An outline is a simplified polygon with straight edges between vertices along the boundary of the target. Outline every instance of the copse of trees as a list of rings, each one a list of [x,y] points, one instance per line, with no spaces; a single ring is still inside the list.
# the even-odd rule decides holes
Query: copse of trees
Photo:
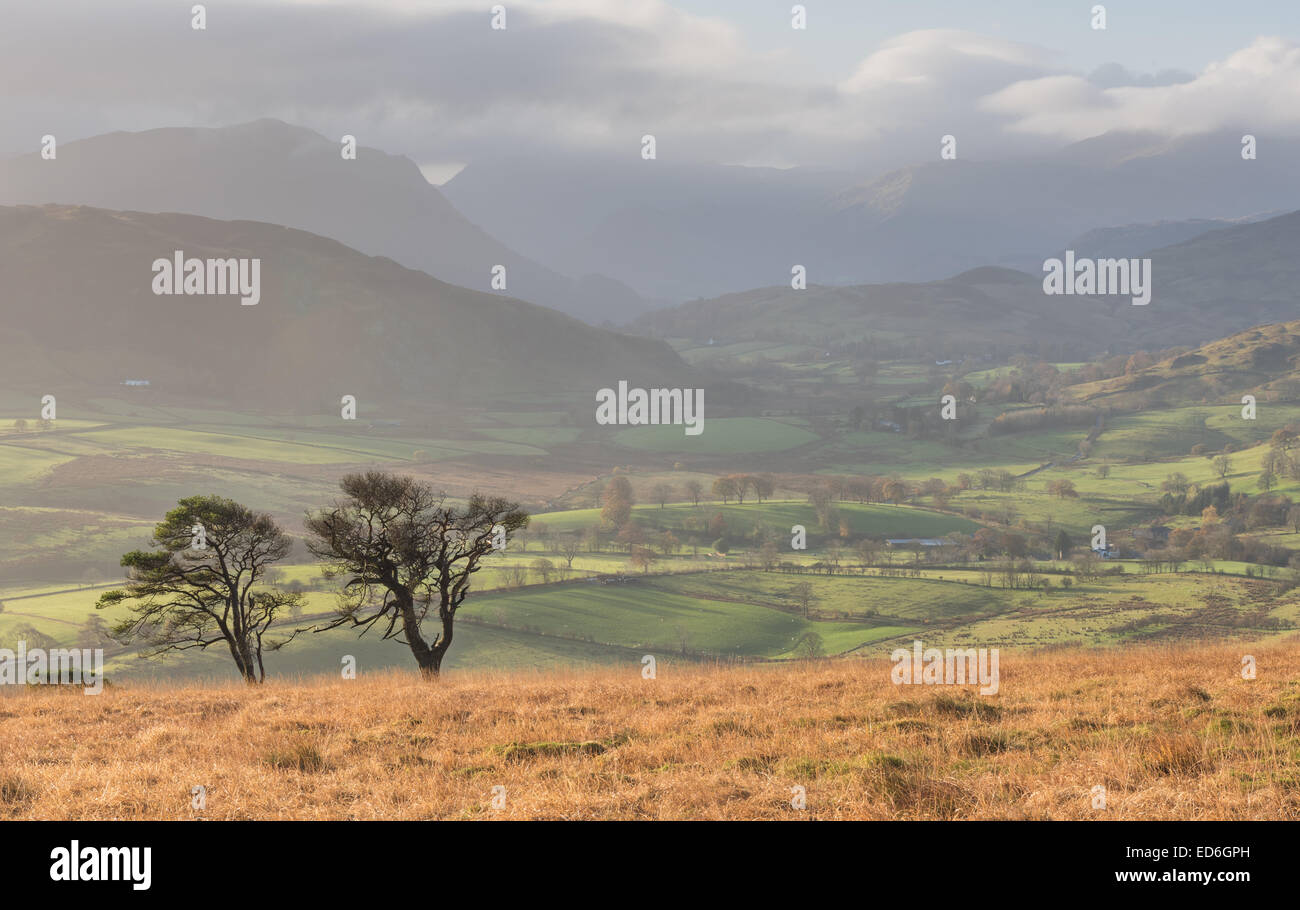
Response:
[[[382,628],[384,639],[394,638],[408,645],[423,676],[436,678],[453,639],[455,614],[469,593],[471,576],[481,568],[481,559],[493,550],[500,534],[508,537],[528,524],[529,516],[512,501],[474,493],[463,508],[447,503],[445,495],[428,484],[408,477],[371,472],[344,476],[340,484],[343,495],[334,506],[307,517],[309,552],[326,562],[326,577],[345,577],[337,617],[315,631],[349,625],[363,633],[374,627]],[[431,610],[439,626],[430,637],[422,627]]]
[[[181,500],[153,530],[153,551],[132,551],[122,556],[121,565],[127,570],[128,586],[102,594],[95,607],[128,606],[128,614],[109,629],[112,637],[121,643],[142,642],[145,655],[157,656],[170,652],[226,645],[243,680],[253,684],[264,680],[263,650],[280,648],[294,636],[271,642],[264,637],[275,619],[301,602],[301,593],[278,591],[262,584],[270,567],[291,552],[291,539],[267,514],[257,513],[229,499],[213,496],[196,496]]]
[[[711,489],[712,495],[717,499],[722,499],[725,505],[732,499],[743,505],[747,497],[752,497],[760,503],[774,494],[775,484],[771,478],[765,475],[732,474],[714,479]]]
[[[1165,492],[1158,502],[1160,510],[1166,515],[1186,515],[1197,516],[1202,514],[1207,507],[1213,506],[1219,512],[1225,512],[1230,506],[1230,485],[1226,481],[1218,484],[1207,484],[1194,490],[1186,489],[1179,493]]]
[[[742,493],[738,488],[734,477],[720,477],[714,480],[711,489],[713,497],[722,499],[725,505],[733,498],[738,498]]]
[[[1081,405],[1063,405],[1054,407],[1032,408],[1005,412],[999,415],[991,422],[989,430],[991,434],[1007,434],[1039,429],[1093,425],[1104,412],[1098,409]]]

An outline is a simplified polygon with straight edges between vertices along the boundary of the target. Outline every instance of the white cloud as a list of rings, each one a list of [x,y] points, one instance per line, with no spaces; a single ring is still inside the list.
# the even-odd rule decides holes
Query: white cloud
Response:
[[[1202,133],[1227,128],[1282,131],[1292,135],[1300,130],[1300,45],[1280,38],[1260,37],[1249,46],[1210,66],[1190,80],[1168,85],[1124,85],[1104,89],[1078,76],[1053,76],[1019,81],[985,97],[982,106],[986,111],[1010,118],[1009,130],[1074,141],[1114,130],[1143,130],[1176,135]]]
[[[862,93],[900,84],[942,87],[960,87],[963,76],[1000,73],[1044,72],[1053,68],[1047,52],[1028,45],[955,30],[924,30],[907,33],[890,40],[866,58],[840,88],[847,93]]]
[[[75,28],[63,4],[26,4],[11,13],[0,40],[0,151],[33,148],[31,137],[53,132],[69,139],[104,131],[174,125],[217,125],[271,116],[333,134],[354,133],[361,142],[426,162],[461,162],[501,154],[539,154],[576,149],[637,154],[642,133],[657,134],[660,158],[879,169],[936,158],[941,135],[956,134],[962,158],[990,157],[1073,141],[1114,129],[1203,130],[1231,124],[1261,130],[1300,125],[1300,49],[1285,40],[1263,38],[1185,82],[1182,74],[1142,75],[1107,66],[1089,76],[1068,71],[1044,48],[961,31],[927,30],[901,34],[877,47],[839,85],[812,81],[785,52],[761,53],[746,46],[737,28],[722,19],[689,14],[659,0],[507,0],[508,30],[490,30],[490,1],[282,0],[255,5],[233,1],[209,8],[209,31],[194,33],[176,5],[160,0],[123,0],[77,6]]]

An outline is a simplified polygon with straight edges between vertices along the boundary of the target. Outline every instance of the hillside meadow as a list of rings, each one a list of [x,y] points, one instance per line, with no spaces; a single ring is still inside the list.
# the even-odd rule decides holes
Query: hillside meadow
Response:
[[[966,686],[895,686],[886,660],[810,661],[774,666],[696,666],[660,661],[656,679],[643,679],[639,660],[600,670],[508,673],[455,672],[430,685],[402,672],[272,681],[265,685],[111,685],[98,697],[64,689],[29,687],[0,696],[0,736],[7,750],[0,776],[0,817],[89,819],[1300,819],[1300,655],[1294,638],[1275,643],[1001,653],[999,694],[982,697]],[[1241,678],[1242,655],[1257,659],[1257,679]],[[192,788],[204,787],[205,808],[192,809]],[[806,808],[794,808],[795,788],[804,788]],[[1094,808],[1099,788],[1105,790],[1105,808]]]

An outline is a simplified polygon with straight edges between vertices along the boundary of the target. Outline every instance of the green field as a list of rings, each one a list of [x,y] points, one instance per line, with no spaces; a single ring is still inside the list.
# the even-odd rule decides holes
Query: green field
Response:
[[[293,535],[301,535],[303,514],[332,500],[343,472],[372,469],[410,473],[446,489],[457,502],[477,488],[519,500],[533,516],[533,528],[483,562],[449,656],[450,667],[544,668],[586,663],[637,665],[644,653],[680,660],[788,660],[815,638],[826,655],[878,655],[911,640],[1018,647],[1104,645],[1201,637],[1284,635],[1300,623],[1300,604],[1284,552],[1267,566],[1220,558],[1187,558],[1181,572],[1151,574],[1138,558],[1107,563],[1117,574],[1086,581],[1052,558],[1056,533],[1064,529],[1079,552],[1097,523],[1127,542],[1143,524],[1196,531],[1200,515],[1160,513],[1161,486],[1175,473],[1197,486],[1221,481],[1212,457],[1232,446],[1225,477],[1233,493],[1254,496],[1272,432],[1300,419],[1300,403],[1261,398],[1257,420],[1245,421],[1229,395],[1220,404],[1195,389],[1166,407],[1158,400],[1109,413],[1102,426],[1051,426],[1001,435],[989,431],[998,414],[1036,408],[1044,394],[994,402],[981,392],[966,421],[950,429],[933,417],[939,390],[961,372],[926,359],[867,358],[816,344],[748,340],[710,345],[678,338],[673,343],[689,362],[754,388],[763,404],[705,419],[704,433],[687,437],[682,426],[598,428],[586,400],[569,412],[553,401],[502,401],[484,410],[345,423],[332,414],[243,414],[145,394],[120,397],[60,395],[60,418],[52,428],[16,431],[13,416],[0,421],[0,643],[26,630],[67,645],[77,642],[103,584],[118,578],[121,554],[147,545],[152,527],[179,498],[200,493],[228,496],[269,513]],[[371,667],[411,665],[403,645],[337,631],[303,637],[267,660],[272,674],[333,672],[346,654]],[[167,675],[229,675],[229,660],[219,649],[155,664],[113,647],[111,673],[121,681]],[[630,559],[637,538],[601,524],[601,493],[615,475],[628,477],[639,499],[630,516],[656,557],[648,567]],[[864,476],[892,477],[912,487],[890,504],[836,500],[822,517],[810,500],[817,487]],[[333,588],[299,545],[272,581],[303,588],[317,622],[333,609]],[[859,549],[865,538],[945,538],[962,546],[980,532],[996,554],[981,566],[973,552],[879,549],[865,571]],[[710,491],[715,478],[736,472],[767,475],[778,491],[766,502],[718,502]],[[995,564],[1021,540],[1039,577],[1033,588],[1004,589]],[[1300,533],[1280,524],[1244,528],[1241,512],[1228,518],[1239,536],[1300,552]],[[985,391],[1017,368],[987,361],[964,379]],[[761,572],[764,539],[776,545],[780,571]],[[1281,475],[1273,492],[1300,499],[1300,480]],[[570,534],[581,538],[571,569],[558,549]],[[806,581],[815,591],[806,617],[793,590]],[[789,548],[796,524],[807,529],[807,550]],[[689,480],[705,489],[698,506],[685,502]],[[666,508],[650,498],[659,483],[672,487]],[[913,488],[933,477],[948,485],[937,493]],[[6,414],[31,403],[0,396]],[[1046,394],[1070,400],[1071,387]]]
[[[755,526],[762,525],[781,535],[789,537],[793,524],[803,525],[814,538],[820,534],[815,508],[806,502],[768,501],[763,503],[727,504],[703,501],[697,506],[673,502],[662,508],[651,505],[636,505],[633,510],[633,519],[647,529],[660,530],[687,531],[690,523],[707,522],[715,516],[721,515],[730,536],[740,536],[750,534]],[[835,507],[838,518],[848,523],[852,534],[861,536],[906,538],[939,537],[953,532],[973,533],[980,525],[964,518],[905,505],[869,504],[838,502]],[[588,509],[538,514],[534,519],[556,532],[581,531],[600,523],[600,509]],[[838,526],[824,533],[838,534]]]
[[[626,448],[665,453],[720,455],[743,453],[759,453],[783,451],[817,441],[816,435],[789,423],[771,419],[743,417],[739,418],[706,418],[702,432],[694,436],[685,435],[684,426],[665,426],[635,427],[619,431],[615,437],[616,444]]]
[[[801,637],[815,631],[826,654],[880,656],[917,638],[936,646],[968,644],[1014,648],[1080,643],[1100,645],[1236,634],[1260,637],[1290,634],[1300,625],[1300,593],[1261,601],[1271,582],[1228,575],[1127,573],[1073,586],[1048,590],[1009,590],[988,581],[984,568],[926,569],[917,577],[851,574],[831,576],[736,570],[633,578],[623,583],[601,584],[589,579],[480,593],[464,608],[449,663],[453,667],[541,668],[580,663],[628,664],[630,671],[643,654],[690,661],[735,657],[781,660],[791,658]],[[268,656],[268,671],[280,675],[330,673],[350,654],[366,669],[412,666],[409,651],[399,643],[337,630],[300,637],[283,651]],[[100,590],[89,589],[36,596],[10,595],[0,619],[0,645],[12,646],[18,629],[26,625],[68,647],[74,644]],[[229,657],[216,647],[205,654],[146,661],[110,647],[109,675],[119,682],[162,676],[230,676]],[[309,595],[304,626],[329,615],[333,596],[320,591]],[[795,586],[806,581],[814,590],[808,618],[802,615]]]

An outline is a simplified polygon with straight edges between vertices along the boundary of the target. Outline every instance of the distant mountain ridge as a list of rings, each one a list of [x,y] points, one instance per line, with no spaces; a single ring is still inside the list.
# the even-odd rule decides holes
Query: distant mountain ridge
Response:
[[[1050,253],[1028,257],[1014,267],[1027,272],[1037,272],[1046,256],[1061,257],[1066,250],[1072,250],[1077,257],[1096,258],[1128,258],[1187,241],[1210,231],[1252,223],[1286,214],[1281,211],[1271,211],[1237,218],[1206,219],[1197,218],[1130,224],[1092,229],[1076,237]]]
[[[777,285],[648,313],[635,323],[636,330],[658,337],[797,340],[816,343],[908,336],[948,350],[1001,347],[1028,348],[1043,344],[1068,346],[1080,356],[1201,344],[1256,325],[1286,321],[1296,315],[1300,296],[1300,211],[1265,220],[1209,230],[1181,243],[1150,252],[1153,292],[1149,306],[1132,306],[1128,297],[1047,295],[1043,289],[1043,273],[1031,274],[995,267],[977,268],[940,281],[835,287],[811,284],[805,291]]]
[[[809,283],[840,286],[940,280],[986,264],[1033,270],[1043,258],[1089,232],[1114,226],[1202,220],[1212,222],[1300,208],[1300,140],[1276,136],[1262,138],[1259,160],[1242,160],[1239,132],[1223,131],[1179,138],[1145,133],[1108,133],[1050,153],[999,160],[939,160],[937,143],[933,159],[865,179],[830,171],[675,164],[669,159],[642,162],[636,154],[575,163],[517,158],[472,162],[442,188],[449,199],[471,219],[493,231],[509,229],[508,241],[571,273],[600,269],[648,296],[682,301],[780,284],[795,264],[806,266]],[[1192,236],[1168,229],[1123,239],[1139,247],[1126,252],[1132,257]]]
[[[65,204],[144,212],[177,212],[224,220],[250,220],[293,227],[330,238],[370,255],[382,255],[450,283],[490,292],[493,266],[506,266],[506,294],[552,307],[593,323],[626,321],[648,307],[633,291],[613,280],[593,275],[580,281],[558,274],[504,245],[462,216],[411,160],[362,145],[355,160],[343,160],[340,144],[310,130],[270,119],[221,128],[165,128],[133,133],[117,132],[59,145],[56,159],[48,162],[35,153],[0,162],[0,205]]]

